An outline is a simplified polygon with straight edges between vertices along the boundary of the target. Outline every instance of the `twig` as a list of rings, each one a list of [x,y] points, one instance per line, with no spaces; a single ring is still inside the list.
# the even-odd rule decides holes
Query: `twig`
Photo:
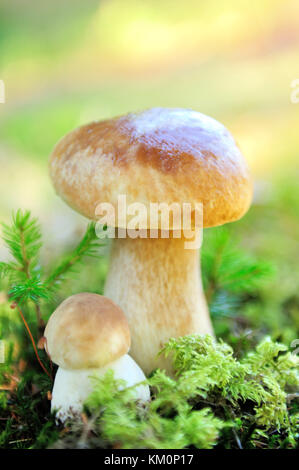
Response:
[[[41,312],[40,306],[39,303],[35,302],[34,301],[36,313],[38,326],[38,327],[40,338],[43,334],[43,332],[45,327],[45,323],[42,317]]]
[[[235,415],[233,411],[223,405],[222,406],[225,414],[230,420],[231,418],[234,422],[236,420]],[[233,425],[232,430],[233,434],[236,442],[239,449],[243,450],[243,447],[240,439]]]
[[[30,268],[30,259],[28,259],[26,250],[26,246],[24,238],[24,232],[22,228],[20,231],[20,242],[23,260],[24,261],[23,268],[25,274],[28,279],[31,279]],[[42,319],[40,307],[38,303],[34,302],[35,306],[37,321],[39,333],[42,334],[43,331],[45,327],[45,323],[43,319]]]
[[[11,303],[11,308],[17,308],[18,311],[23,321],[28,333],[32,343],[35,353],[35,354],[40,365],[44,371],[49,377],[52,381],[53,380],[52,376],[47,370],[43,364],[39,356],[34,339],[32,335],[29,327],[27,322],[26,321],[21,309],[17,303],[15,301],[12,305]]]
[[[33,439],[31,438],[26,438],[17,440],[11,441],[9,441],[9,444],[12,444],[22,442],[29,441]]]

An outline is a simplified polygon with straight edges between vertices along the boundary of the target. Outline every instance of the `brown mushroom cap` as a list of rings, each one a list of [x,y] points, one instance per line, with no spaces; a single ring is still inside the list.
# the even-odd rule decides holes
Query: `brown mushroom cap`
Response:
[[[196,111],[181,109],[154,108],[145,111],[83,126],[66,135],[56,146],[51,156],[50,165],[50,173],[57,192],[70,206],[90,219],[96,219],[95,210],[99,202],[111,202],[117,213],[117,198],[120,193],[126,195],[127,204],[138,202],[145,204],[149,214],[149,202],[170,204],[174,203],[203,203],[204,227],[216,226],[239,219],[248,210],[252,197],[252,185],[247,165],[240,151],[228,130],[217,121]],[[151,228],[147,220],[147,228]]]
[[[63,301],[51,316],[45,329],[46,345],[47,350],[53,362],[66,369],[100,368],[126,354],[130,347],[130,333],[126,318],[122,310],[112,300],[100,295],[89,293],[81,293],[72,296]]]

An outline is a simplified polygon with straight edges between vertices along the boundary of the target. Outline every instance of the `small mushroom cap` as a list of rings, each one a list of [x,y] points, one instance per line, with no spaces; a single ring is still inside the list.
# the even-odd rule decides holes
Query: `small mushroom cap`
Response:
[[[50,160],[50,173],[57,192],[70,206],[88,218],[96,219],[96,208],[99,203],[106,202],[112,204],[117,215],[117,199],[120,194],[126,195],[126,205],[137,202],[144,204],[149,215],[149,203],[181,204],[188,202],[194,208],[196,203],[203,203],[203,227],[217,226],[241,218],[248,209],[252,198],[252,184],[247,165],[233,138],[227,129],[217,121],[196,111],[180,109],[154,108],[145,111],[83,126],[66,135],[55,147]],[[151,227],[148,214],[141,228],[163,228],[159,223],[159,227]],[[114,224],[127,228],[131,216],[127,216],[123,224]]]
[[[130,332],[126,318],[122,310],[112,300],[100,295],[89,293],[81,293],[69,297],[61,303],[51,316],[45,330],[46,348],[53,362],[65,369],[75,369],[100,368],[126,354],[130,348]]]

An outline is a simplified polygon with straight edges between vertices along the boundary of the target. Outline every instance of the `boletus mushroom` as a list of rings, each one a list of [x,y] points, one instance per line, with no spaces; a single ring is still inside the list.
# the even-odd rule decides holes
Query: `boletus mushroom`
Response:
[[[92,377],[102,377],[109,369],[113,370],[115,379],[124,379],[128,388],[145,380],[145,376],[140,368],[128,354],[130,347],[130,333],[127,320],[122,310],[112,301],[106,297],[90,293],[81,293],[72,296],[63,301],[50,317],[45,330],[45,348],[52,361],[59,366],[55,378],[52,394],[51,409],[56,412],[56,418],[63,422],[81,413],[83,404],[93,389]],[[135,398],[144,401],[150,399],[149,387],[143,384],[135,388]]]
[[[83,126],[66,135],[56,146],[50,159],[50,173],[57,192],[72,208],[90,219],[97,219],[97,208],[100,202],[110,203],[117,214],[119,210],[119,195],[126,195],[126,206],[142,203],[149,215],[151,203],[190,205],[203,204],[203,227],[213,227],[237,220],[248,210],[252,196],[252,185],[247,165],[231,134],[222,124],[207,116],[191,110],[155,108],[149,110]],[[117,232],[112,244],[110,268],[104,293],[122,307],[127,316],[132,338],[131,353],[146,373],[157,367],[168,368],[168,361],[156,354],[169,338],[190,334],[213,334],[212,327],[201,281],[198,249],[185,249],[185,236],[183,230],[177,238],[177,227],[170,225],[169,238],[164,238],[164,228],[160,219],[154,224],[159,230],[156,239],[147,235],[152,226],[147,215],[141,228],[145,229],[145,237],[131,237],[129,227],[130,215],[111,221],[111,226],[115,225],[126,231],[126,236]]]

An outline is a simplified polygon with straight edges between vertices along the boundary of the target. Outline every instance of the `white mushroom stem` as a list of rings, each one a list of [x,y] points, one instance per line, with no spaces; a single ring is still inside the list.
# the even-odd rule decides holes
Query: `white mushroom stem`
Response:
[[[128,237],[114,240],[111,253],[110,268],[105,288],[105,295],[110,298],[122,308],[127,317],[131,333],[132,343],[130,353],[138,362],[145,373],[150,373],[154,368],[161,367],[171,372],[169,361],[161,356],[155,357],[165,342],[171,337],[178,337],[190,334],[214,334],[202,286],[198,250],[185,249],[185,239],[181,238],[163,239],[140,238],[134,239]]]
[[[62,422],[79,415],[82,411],[83,404],[92,392],[94,387],[94,383],[91,377],[102,377],[109,369],[113,370],[115,379],[124,379],[128,387],[132,386],[145,380],[145,376],[140,368],[130,356],[126,354],[117,360],[101,368],[95,369],[87,369],[67,370],[59,367],[55,379],[52,395],[51,410],[56,412],[56,418]],[[135,398],[147,402],[150,398],[149,386],[145,385],[139,385],[135,391]]]

